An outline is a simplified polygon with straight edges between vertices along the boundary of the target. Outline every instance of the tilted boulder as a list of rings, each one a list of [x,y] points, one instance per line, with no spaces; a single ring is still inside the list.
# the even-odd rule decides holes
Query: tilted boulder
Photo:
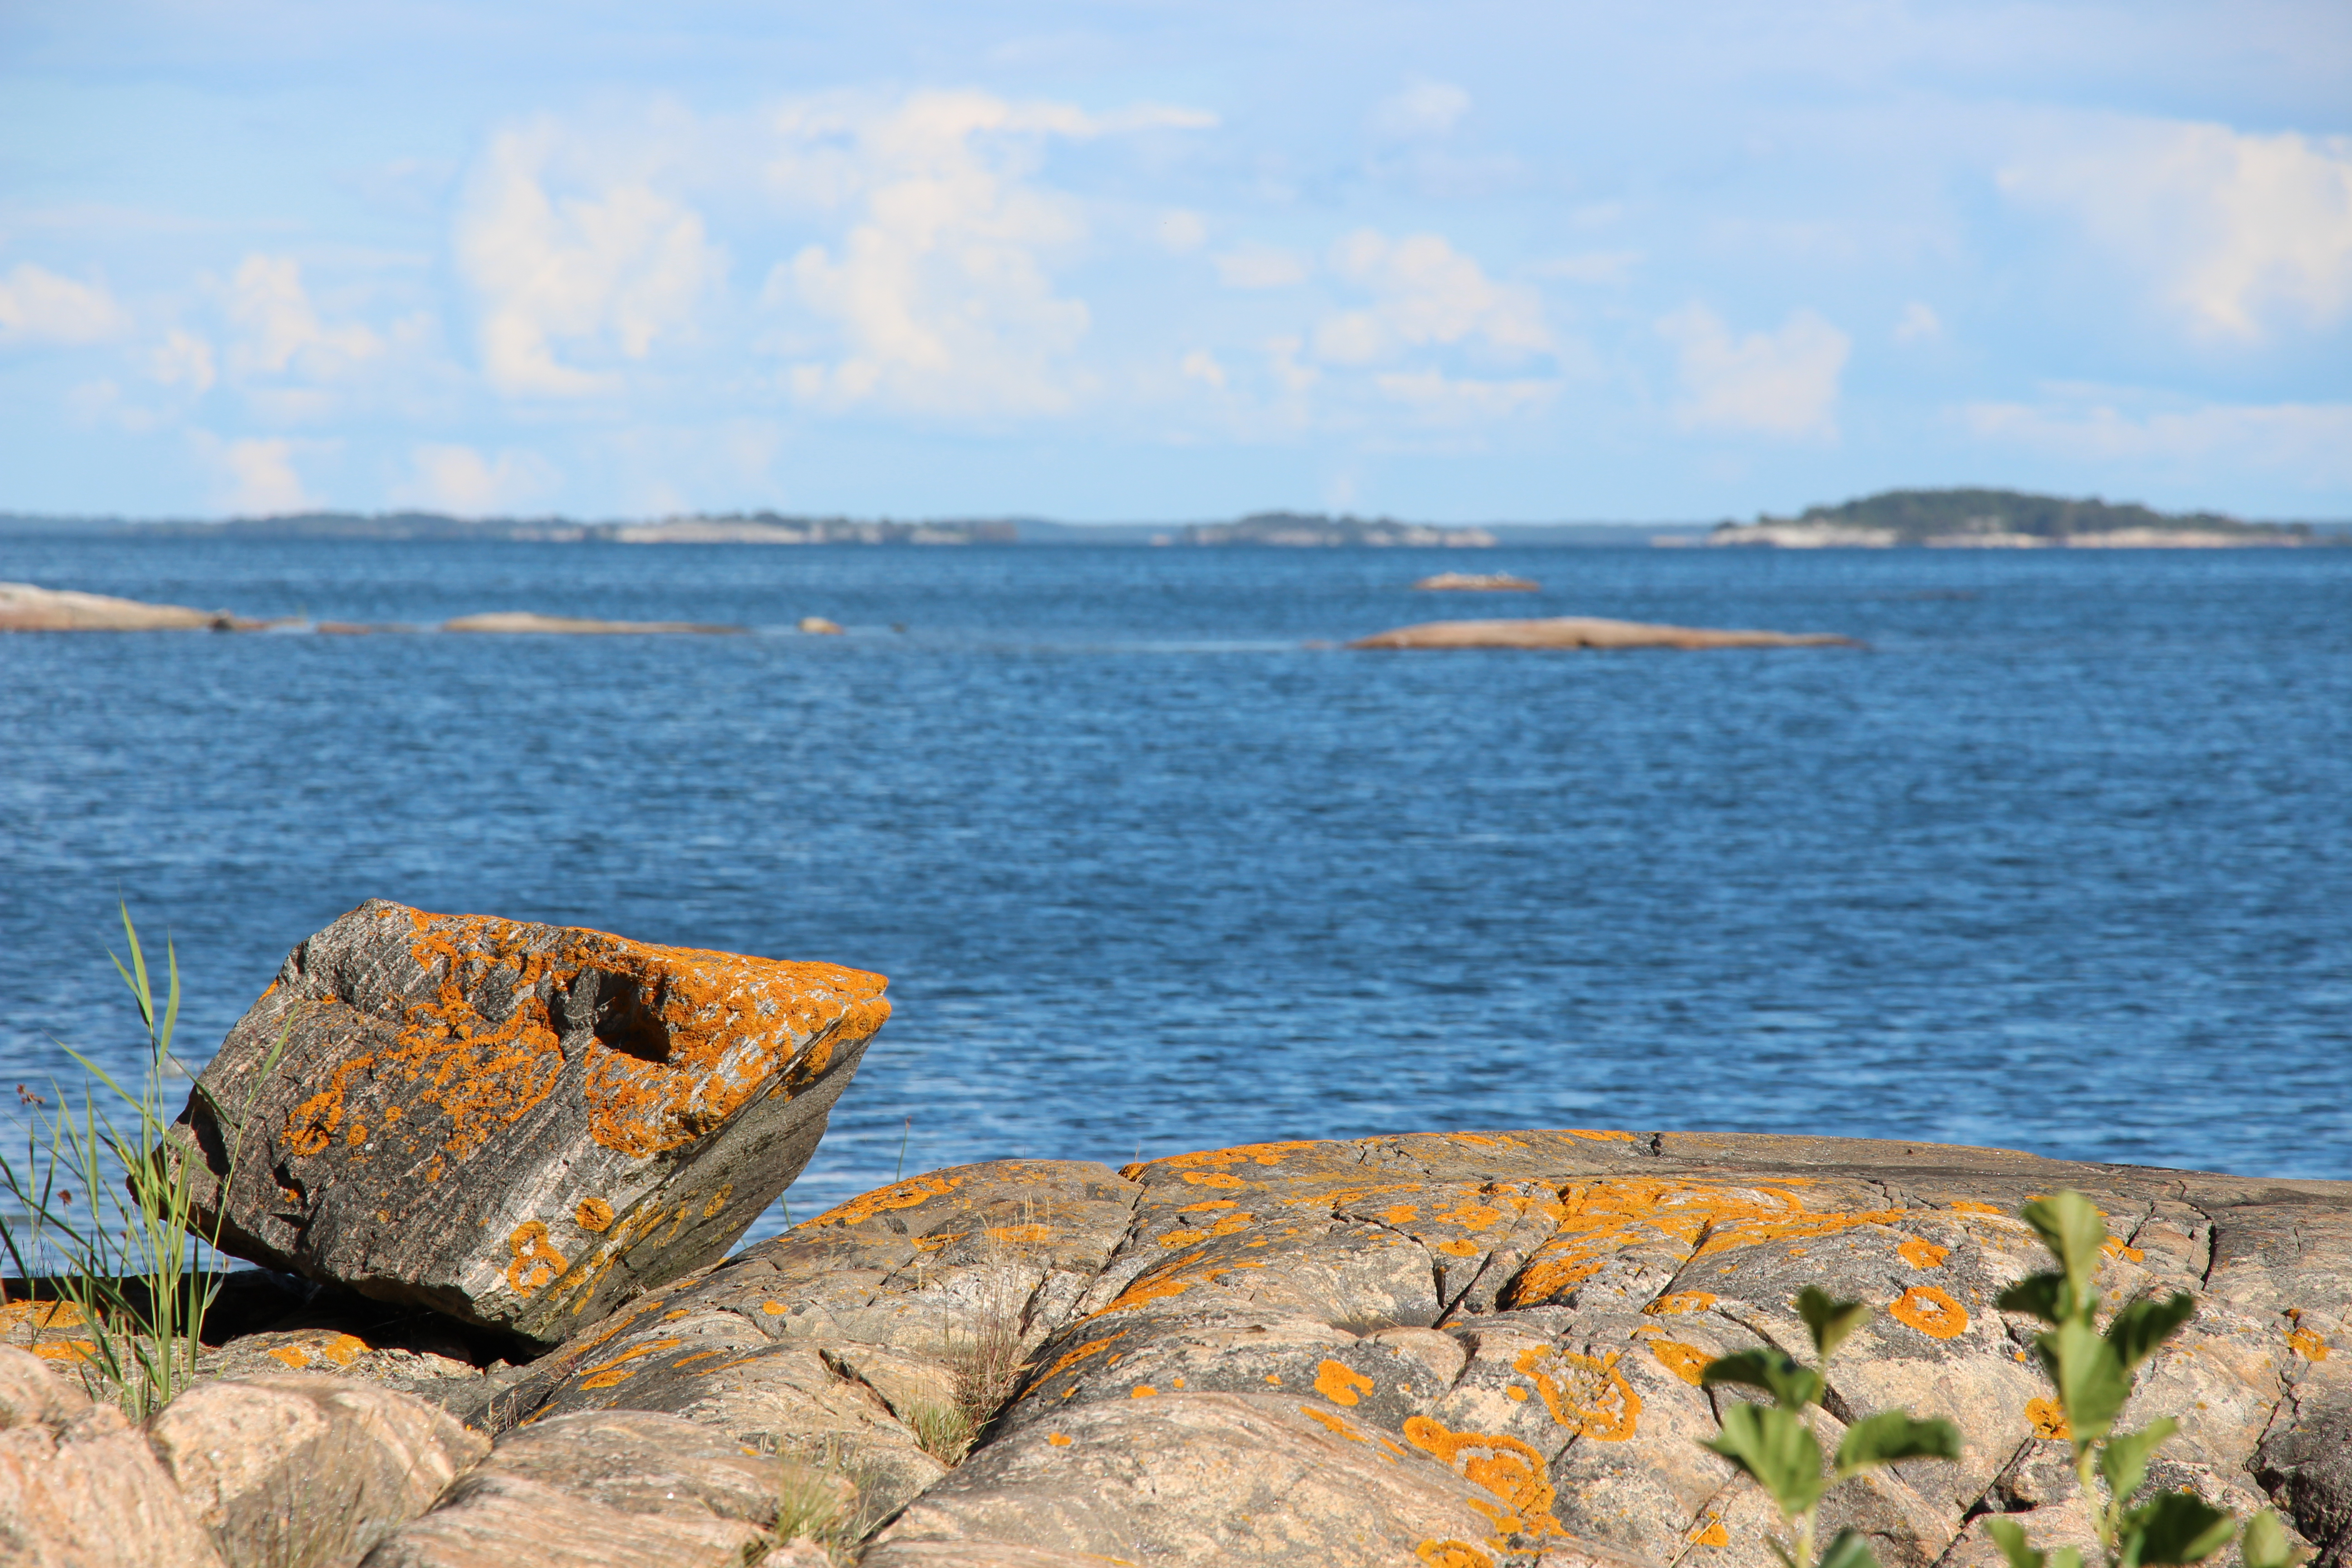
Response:
[[[831,964],[784,962],[636,942],[594,931],[424,911],[372,900],[299,946],[202,1075],[168,1141],[173,1158],[193,1158],[200,1223],[228,1252],[388,1301],[423,1306],[541,1342],[555,1342],[602,1317],[617,1300],[718,1258],[806,1164],[871,1036],[888,1016],[884,977]]]

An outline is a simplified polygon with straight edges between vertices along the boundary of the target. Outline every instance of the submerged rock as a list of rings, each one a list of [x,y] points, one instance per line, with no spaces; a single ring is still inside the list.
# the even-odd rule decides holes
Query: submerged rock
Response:
[[[455,618],[444,623],[441,629],[448,633],[614,635],[633,634],[741,634],[747,629],[740,626],[672,622],[633,622],[553,616],[524,612],[498,612]]]
[[[373,900],[299,946],[199,1079],[167,1142],[171,1158],[192,1159],[202,1228],[219,1224],[222,1250],[386,1301],[419,1305],[547,1343],[596,1321],[619,1300],[718,1258],[805,1165],[870,1037],[889,1015],[883,977],[828,963],[789,963],[637,942],[593,931],[426,912]]]
[[[0,583],[0,631],[164,630],[180,629],[244,630],[257,628],[265,623],[235,616],[226,611],[205,611],[179,605],[153,604],[76,591],[46,589],[31,584]]]
[[[1718,630],[1585,617],[1431,622],[1406,626],[1351,641],[1347,647],[1360,649],[1451,648],[1614,648],[1664,647],[1685,649],[1782,647],[1864,646],[1853,639],[1832,634],[1790,634],[1756,630]]]

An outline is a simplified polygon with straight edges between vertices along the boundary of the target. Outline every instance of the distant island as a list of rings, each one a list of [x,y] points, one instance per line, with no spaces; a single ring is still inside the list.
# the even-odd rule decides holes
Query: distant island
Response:
[[[1978,489],[1893,490],[1832,506],[1813,506],[1793,519],[1761,516],[1753,523],[1723,522],[1706,539],[1707,545],[1798,548],[1843,547],[2039,548],[2197,548],[2302,545],[2335,541],[2315,535],[2310,524],[2257,524],[2213,512],[2164,513],[2141,505]]]
[[[1493,548],[1498,542],[1496,533],[1485,528],[1444,527],[1402,522],[1388,519],[1365,520],[1353,517],[1278,511],[1252,514],[1232,523],[1192,525],[1174,535],[1155,536],[1153,542],[1199,546]]]

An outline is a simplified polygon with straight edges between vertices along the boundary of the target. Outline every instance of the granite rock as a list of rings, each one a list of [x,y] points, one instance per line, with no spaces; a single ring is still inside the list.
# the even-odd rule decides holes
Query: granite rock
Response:
[[[76,1379],[57,1375],[51,1363],[14,1347],[0,1347],[0,1563],[14,1568],[226,1568],[194,1510],[173,1482],[138,1430],[112,1407],[93,1405]]]

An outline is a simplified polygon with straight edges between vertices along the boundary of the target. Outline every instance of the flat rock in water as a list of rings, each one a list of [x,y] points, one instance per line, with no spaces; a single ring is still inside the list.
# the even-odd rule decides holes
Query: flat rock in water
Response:
[[[1414,582],[1413,587],[1420,591],[1505,592],[1540,592],[1540,584],[1531,579],[1506,574],[1472,574],[1447,572],[1428,576]]]
[[[160,605],[74,591],[46,589],[31,584],[0,583],[0,631],[250,629],[263,624],[222,611],[205,611],[179,605]]]
[[[199,1079],[168,1142],[175,1158],[193,1158],[201,1227],[221,1224],[220,1248],[271,1267],[550,1343],[601,1318],[616,1302],[718,1258],[805,1165],[870,1037],[889,1015],[883,977],[827,963],[790,963],[643,943],[593,931],[422,911],[373,900],[299,946]]]
[[[1430,622],[1406,626],[1351,641],[1346,647],[1358,649],[1461,648],[1597,649],[1657,647],[1685,649],[1790,647],[1862,647],[1856,640],[1832,634],[1790,634],[1755,630],[1721,630],[1637,623],[1591,617],[1550,617],[1547,618]]]
[[[1823,1429],[1892,1406],[1955,1422],[1965,1439],[1960,1461],[1908,1463],[1832,1492],[1822,1523],[1862,1531],[1886,1568],[1999,1568],[1981,1515],[2013,1517],[2044,1547],[2094,1544],[2044,1379],[2025,1356],[2036,1326],[1993,1305],[2002,1288],[2047,1261],[2020,1207],[2063,1186],[2088,1194],[2116,1233],[2102,1286],[2119,1298],[2186,1289],[2199,1313],[2143,1370],[2126,1426],[2170,1415],[2182,1423],[2152,1475],[2245,1515],[2274,1499],[2327,1568],[2352,1558],[2352,1184],[2279,1181],[2055,1162],[2002,1151],[1814,1138],[1565,1131],[1461,1133],[1243,1146],[1128,1166],[1020,1161],[935,1172],[877,1190],[644,1298],[537,1363],[512,1390],[521,1415],[641,1405],[697,1415],[766,1441],[854,1468],[865,1452],[906,1451],[917,1411],[992,1328],[1018,1336],[1025,1369],[968,1458],[923,1487],[866,1546],[866,1568],[1046,1568],[1108,1559],[1177,1565],[1449,1564],[1455,1568],[1774,1568],[1769,1504],[1699,1441],[1717,1429],[1698,1371],[1714,1355],[1804,1340],[1791,1300],[1812,1284],[1874,1309],[1833,1362]]]
[[[605,635],[639,634],[741,634],[747,629],[740,626],[672,622],[633,622],[554,616],[521,612],[498,612],[455,618],[443,624],[441,630],[451,633]]]

